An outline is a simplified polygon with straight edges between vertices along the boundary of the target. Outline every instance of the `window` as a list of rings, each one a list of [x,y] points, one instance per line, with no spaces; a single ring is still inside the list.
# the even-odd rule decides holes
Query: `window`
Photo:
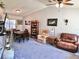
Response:
[[[16,28],[16,20],[12,20],[6,19],[5,24],[6,31],[7,30]]]

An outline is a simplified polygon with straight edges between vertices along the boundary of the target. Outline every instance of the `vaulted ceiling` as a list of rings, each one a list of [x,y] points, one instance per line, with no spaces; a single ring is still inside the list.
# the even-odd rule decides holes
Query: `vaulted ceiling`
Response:
[[[46,5],[48,2],[48,0],[2,0],[5,5],[5,9],[7,13],[20,16],[26,16],[34,12],[41,10],[41,9],[49,7],[50,6],[46,6]],[[70,1],[74,3],[73,7],[79,7],[79,2],[78,4],[79,0],[71,0],[73,1]],[[17,13],[16,10],[20,10],[20,13]]]

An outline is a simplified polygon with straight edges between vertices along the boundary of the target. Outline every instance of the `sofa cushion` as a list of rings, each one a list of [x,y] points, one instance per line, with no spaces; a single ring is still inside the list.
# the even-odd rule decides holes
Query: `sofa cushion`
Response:
[[[76,42],[74,38],[74,40],[68,39],[63,39],[62,41],[71,43],[75,43]]]
[[[59,42],[58,41],[57,46],[58,46],[62,48],[69,49],[76,49],[77,46],[73,44],[66,42],[61,42],[63,41]]]
[[[74,41],[77,41],[78,38],[77,35],[68,33],[61,33],[61,37],[60,35],[61,40],[65,41],[69,41],[67,42],[72,41],[70,42]]]

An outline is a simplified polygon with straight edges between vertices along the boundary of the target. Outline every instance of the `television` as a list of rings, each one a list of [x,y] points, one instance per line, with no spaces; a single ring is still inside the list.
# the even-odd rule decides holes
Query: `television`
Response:
[[[51,19],[47,19],[47,25],[50,26],[57,26],[57,20],[59,19],[55,18],[49,18]]]

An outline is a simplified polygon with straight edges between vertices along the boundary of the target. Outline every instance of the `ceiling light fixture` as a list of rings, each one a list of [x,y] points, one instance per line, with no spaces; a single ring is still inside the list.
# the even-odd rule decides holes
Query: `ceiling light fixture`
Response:
[[[17,9],[16,12],[19,13],[22,11],[19,9]]]

